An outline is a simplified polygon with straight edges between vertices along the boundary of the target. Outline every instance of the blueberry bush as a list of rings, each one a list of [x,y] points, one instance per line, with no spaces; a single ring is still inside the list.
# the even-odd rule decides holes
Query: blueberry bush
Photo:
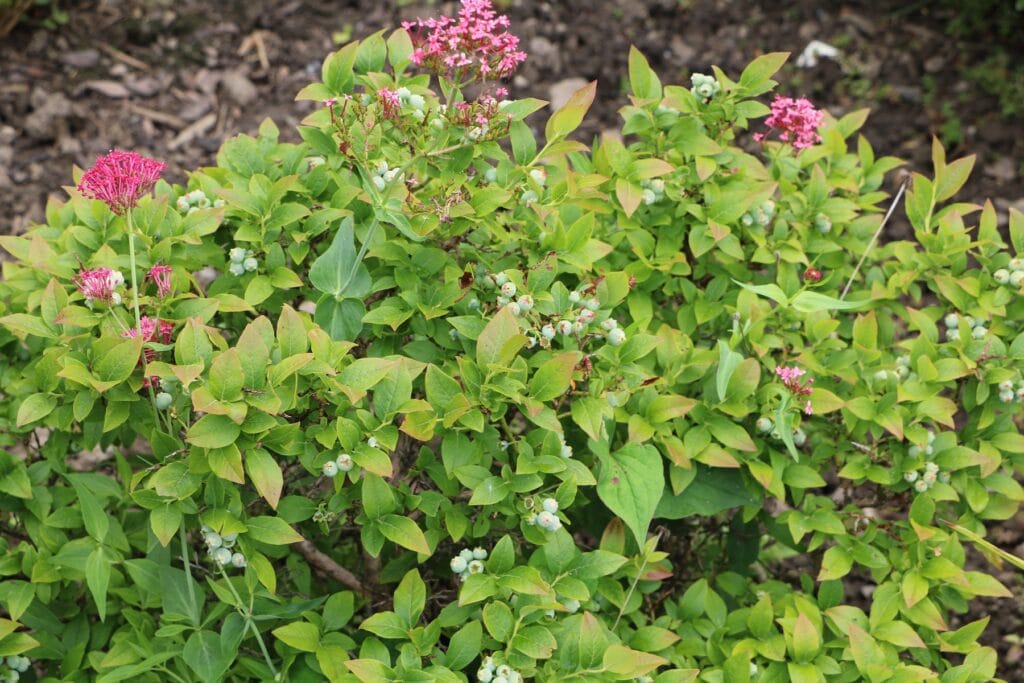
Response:
[[[500,82],[526,57],[485,0],[466,0],[459,17],[420,22],[340,48],[298,98],[319,103],[300,127],[302,143],[284,143],[272,122],[225,142],[214,166],[195,170],[184,187],[161,180],[162,164],[122,151],[104,157],[25,235],[0,237],[6,258],[0,283],[0,608],[0,681],[442,681],[973,682],[996,678],[996,651],[977,643],[989,619],[963,622],[972,597],[1009,595],[987,562],[1020,561],[985,540],[987,527],[1019,511],[1024,442],[1017,425],[1024,396],[1024,215],[1011,211],[1006,244],[993,207],[952,202],[974,164],[934,148],[934,174],[904,181],[908,240],[883,239],[884,178],[901,164],[858,137],[865,110],[834,119],[804,100],[780,97],[765,105],[786,54],[762,55],[735,78],[715,69],[685,85],[663,85],[639,51],[629,55],[630,100],[619,131],[587,145],[571,138],[595,94],[595,83],[581,89],[534,134],[541,100],[510,99]]]

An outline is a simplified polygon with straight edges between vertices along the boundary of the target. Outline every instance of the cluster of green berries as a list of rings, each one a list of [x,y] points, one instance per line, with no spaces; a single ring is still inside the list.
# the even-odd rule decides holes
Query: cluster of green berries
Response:
[[[830,217],[823,213],[818,213],[814,219],[814,225],[818,232],[824,235],[826,235],[832,231],[832,222]]]
[[[1024,283],[1024,258],[1016,257],[1009,261],[1008,268],[1003,268],[996,270],[993,274],[993,278],[998,285],[1008,285],[1014,288],[1020,288]]]
[[[904,473],[904,480],[911,484],[916,492],[923,493],[930,489],[937,481],[948,483],[950,477],[948,472],[940,471],[939,466],[933,462],[928,461],[925,465],[922,471],[914,470],[908,471]]]
[[[403,108],[408,108],[412,117],[418,121],[423,121],[425,117],[425,110],[426,104],[424,96],[412,93],[407,87],[400,87],[395,91]]]
[[[927,459],[921,471],[916,468],[912,470],[905,472],[903,476],[905,481],[913,486],[914,490],[919,493],[923,493],[930,489],[936,482],[948,483],[950,479],[949,473],[940,470],[939,466],[931,460],[935,453],[935,448],[934,444],[936,439],[934,432],[929,431],[927,435],[927,443],[924,447],[916,445],[911,446],[908,450],[908,457],[917,458],[923,455]]]
[[[387,185],[397,179],[399,180],[404,176],[400,168],[391,168],[385,160],[379,160],[376,164],[373,170],[372,182],[378,191],[383,191]]]
[[[218,199],[212,202],[210,200],[202,190],[194,190],[176,199],[176,206],[179,211],[188,214],[200,209],[205,209],[212,206],[218,208],[224,205],[224,199]]]
[[[988,332],[982,319],[977,319],[969,315],[965,315],[961,317],[958,313],[949,313],[944,318],[944,324],[946,328],[946,335],[947,341],[957,341],[961,339],[961,335],[959,325],[961,321],[966,323],[971,330],[971,337],[976,340],[984,339]]]
[[[483,658],[480,668],[477,673],[477,679],[479,683],[523,683],[524,679],[520,673],[506,664],[497,665],[494,660],[493,656],[490,655]]]
[[[483,561],[487,559],[488,555],[488,551],[481,547],[477,547],[473,549],[464,548],[459,554],[452,557],[450,561],[450,569],[464,582],[470,575],[483,573],[485,569]]]
[[[160,391],[156,394],[154,399],[157,409],[162,411],[169,409],[174,400],[173,393],[178,386],[178,382],[176,378],[164,378],[160,380],[159,387]]]
[[[1015,401],[1020,402],[1024,402],[1024,381],[1019,381],[1015,389],[1013,381],[1009,380],[1005,380],[999,383],[999,399],[1004,403],[1010,403]]]
[[[909,355],[904,354],[896,358],[896,366],[894,370],[882,369],[875,372],[874,377],[876,382],[886,383],[894,379],[902,382],[911,376],[910,363],[911,361]]]
[[[254,256],[253,251],[240,247],[235,247],[228,251],[230,263],[228,268],[229,272],[236,276],[240,276],[247,272],[253,272],[257,270],[259,265],[257,260]]]
[[[323,476],[330,478],[337,476],[339,472],[343,473],[347,473],[353,470],[354,466],[354,462],[351,456],[345,452],[337,456],[334,460],[330,460],[323,464],[322,469]]]
[[[721,92],[721,86],[714,76],[698,73],[694,73],[691,77],[691,93],[705,103],[709,101]]]
[[[237,539],[237,534],[229,534],[221,535],[217,533],[210,527],[204,525],[200,530],[207,548],[209,557],[219,566],[231,565],[237,568],[244,568],[247,564],[245,556],[240,552],[232,551]]]
[[[770,224],[776,213],[776,203],[771,200],[767,200],[756,208],[743,214],[740,219],[741,224],[745,227],[750,227],[756,224],[762,227],[766,227]]]
[[[542,500],[539,511],[531,512],[526,519],[526,523],[530,525],[535,525],[552,532],[556,531],[562,527],[562,523],[557,514],[559,507],[558,502],[553,498],[548,497]]]
[[[665,184],[664,180],[658,178],[653,179],[649,179],[641,181],[642,193],[642,201],[648,206],[656,203],[662,200],[664,196]]]
[[[766,434],[777,440],[781,440],[782,436],[772,419],[766,416],[759,417],[755,424],[757,431],[762,434]],[[792,437],[794,445],[801,448],[806,442],[807,437],[805,432],[800,428],[793,430]]]
[[[16,655],[12,655],[7,657],[4,662],[9,669],[3,676],[1,680],[5,683],[17,683],[20,679],[20,674],[27,672],[31,665],[31,661],[28,657]]]

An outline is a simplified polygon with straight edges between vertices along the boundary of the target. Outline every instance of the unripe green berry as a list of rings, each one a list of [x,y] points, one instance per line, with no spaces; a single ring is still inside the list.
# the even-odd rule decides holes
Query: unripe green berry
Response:
[[[993,278],[995,282],[1001,285],[1005,285],[1009,283],[1010,279],[1010,272],[1005,269],[997,269],[993,274]]]
[[[158,410],[165,410],[170,407],[173,402],[173,398],[172,395],[166,392],[161,392],[156,395],[154,401]]]

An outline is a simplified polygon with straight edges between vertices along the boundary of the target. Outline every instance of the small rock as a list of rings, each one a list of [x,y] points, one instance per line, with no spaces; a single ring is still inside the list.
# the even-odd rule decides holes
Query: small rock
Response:
[[[239,71],[233,70],[224,73],[221,78],[221,82],[228,97],[240,106],[246,106],[256,99],[258,92],[255,86],[250,79]]]
[[[581,88],[587,85],[588,81],[582,78],[576,77],[561,80],[551,85],[549,89],[549,94],[550,106],[552,110],[557,110],[564,106],[575,92]]]
[[[122,99],[130,97],[131,93],[125,85],[119,82],[110,80],[91,80],[83,82],[80,90],[92,90],[110,98],[117,99]]]
[[[64,64],[73,68],[80,69],[86,69],[94,67],[99,63],[99,52],[94,49],[84,49],[65,53],[58,59]]]
[[[26,133],[31,137],[42,140],[51,140],[56,138],[59,132],[61,122],[71,115],[71,102],[61,93],[45,93],[38,89],[32,95],[33,102],[37,103],[33,112],[25,117],[23,126]]]
[[[127,87],[134,93],[143,97],[151,97],[155,95],[163,89],[161,82],[156,77],[146,76],[147,77],[129,78],[126,82]]]
[[[936,73],[942,70],[946,64],[946,58],[940,55],[936,55],[926,60],[923,65],[926,72],[931,73]]]
[[[1017,174],[1017,169],[1015,161],[1008,157],[1001,157],[994,162],[985,166],[983,170],[984,174],[996,180],[1001,183],[1005,183],[1013,181]]]
[[[680,36],[676,35],[671,38],[670,45],[671,50],[683,64],[688,64],[697,56],[697,49],[689,43],[684,40]]]

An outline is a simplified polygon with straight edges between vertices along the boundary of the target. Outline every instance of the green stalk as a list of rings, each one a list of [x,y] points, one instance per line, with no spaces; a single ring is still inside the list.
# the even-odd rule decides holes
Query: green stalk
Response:
[[[278,680],[278,674],[272,662],[267,648],[259,630],[255,625],[251,617],[252,615],[251,608],[247,611],[242,608],[242,602],[241,598],[230,579],[227,575],[222,566],[218,565],[218,570],[224,579],[237,603],[237,610],[240,615],[244,617],[246,624],[256,638],[267,665],[273,676],[274,680]]]
[[[181,545],[182,559],[187,579],[187,585],[192,611],[198,626],[199,616],[198,606],[193,585],[193,580],[190,566],[188,548],[184,523],[182,522],[179,531]]]
[[[134,227],[131,208],[128,208],[125,213],[125,217],[129,240],[130,271],[133,297],[133,305],[137,335],[142,338],[141,318],[136,270],[136,257],[134,241]],[[161,418],[161,412],[156,405],[155,396],[152,385],[147,385],[147,390],[154,413],[157,425],[162,427],[166,426],[168,435],[173,433],[168,418],[165,425],[165,420]],[[144,378],[148,376],[148,365],[144,350],[142,350],[142,359]],[[145,338],[142,345],[146,343]]]

